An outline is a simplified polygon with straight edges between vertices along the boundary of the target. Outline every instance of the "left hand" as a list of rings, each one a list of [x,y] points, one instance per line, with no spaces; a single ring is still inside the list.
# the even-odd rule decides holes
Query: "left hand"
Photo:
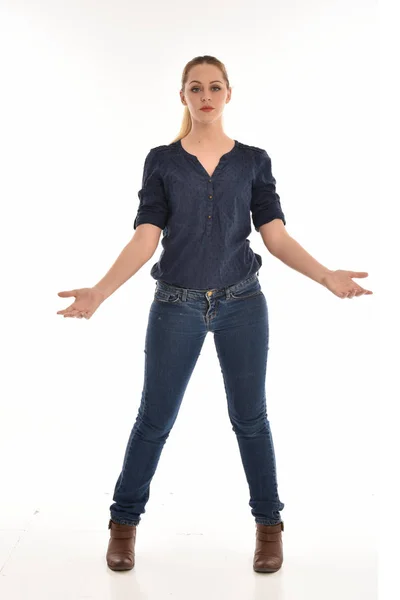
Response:
[[[357,272],[345,270],[335,270],[324,276],[322,283],[328,289],[337,296],[341,298],[351,298],[365,294],[372,294],[372,291],[364,289],[352,280],[352,278],[363,278],[368,276],[368,272]]]

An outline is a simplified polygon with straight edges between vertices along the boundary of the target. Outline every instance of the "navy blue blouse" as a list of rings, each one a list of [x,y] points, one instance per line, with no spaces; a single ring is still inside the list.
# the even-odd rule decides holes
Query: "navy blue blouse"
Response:
[[[162,245],[163,249],[158,261],[151,267],[151,277],[181,287],[202,290],[221,288],[235,284],[259,271],[262,264],[262,257],[252,251],[248,237],[251,232],[250,214],[256,231],[264,224],[278,218],[286,224],[279,197],[275,190],[276,181],[272,174],[270,157],[265,150],[236,141],[232,150],[223,155],[211,178],[196,156],[186,151],[179,140],[173,143],[152,148],[146,156],[143,173],[142,187],[138,193],[140,202],[134,222],[134,229],[142,223],[151,223],[163,229]]]

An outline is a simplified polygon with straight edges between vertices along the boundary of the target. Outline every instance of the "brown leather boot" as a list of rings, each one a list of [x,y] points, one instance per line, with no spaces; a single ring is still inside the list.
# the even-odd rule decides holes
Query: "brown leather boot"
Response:
[[[256,522],[256,545],[253,564],[253,569],[258,572],[275,572],[281,568],[283,561],[282,531],[284,531],[284,524],[283,521],[276,525],[263,525]]]
[[[123,570],[129,570],[133,568],[135,563],[135,546],[137,525],[128,525],[116,523],[110,519],[109,522],[108,529],[110,529],[110,538],[106,557],[107,563],[110,569],[118,571]]]

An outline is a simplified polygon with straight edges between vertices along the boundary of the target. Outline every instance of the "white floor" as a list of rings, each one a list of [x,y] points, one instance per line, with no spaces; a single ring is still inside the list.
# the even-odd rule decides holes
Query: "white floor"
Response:
[[[89,509],[88,499],[65,498],[61,507],[53,497],[34,506],[12,505],[3,499],[0,509],[0,596],[2,600],[115,600],[166,600],[170,598],[186,600],[256,600],[260,599],[281,600],[375,600],[377,596],[377,572],[373,533],[363,525],[365,518],[358,516],[343,518],[340,523],[328,516],[333,514],[327,506],[312,519],[285,508],[283,540],[284,548],[284,562],[281,570],[273,574],[258,574],[251,569],[255,542],[255,524],[245,509],[235,523],[233,518],[213,520],[220,509],[208,510],[197,519],[184,511],[185,500],[180,493],[167,492],[162,499],[162,486],[154,485],[147,511],[138,527],[136,547],[136,563],[133,571],[115,572],[108,568],[105,557],[109,536],[107,509],[112,500],[110,492],[97,493],[89,500],[97,502],[95,510]]]

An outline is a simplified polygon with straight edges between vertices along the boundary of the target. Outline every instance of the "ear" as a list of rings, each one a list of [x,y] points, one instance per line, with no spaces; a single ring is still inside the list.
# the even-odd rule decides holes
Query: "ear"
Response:
[[[182,104],[186,105],[186,101],[183,93],[180,89],[180,96]]]

